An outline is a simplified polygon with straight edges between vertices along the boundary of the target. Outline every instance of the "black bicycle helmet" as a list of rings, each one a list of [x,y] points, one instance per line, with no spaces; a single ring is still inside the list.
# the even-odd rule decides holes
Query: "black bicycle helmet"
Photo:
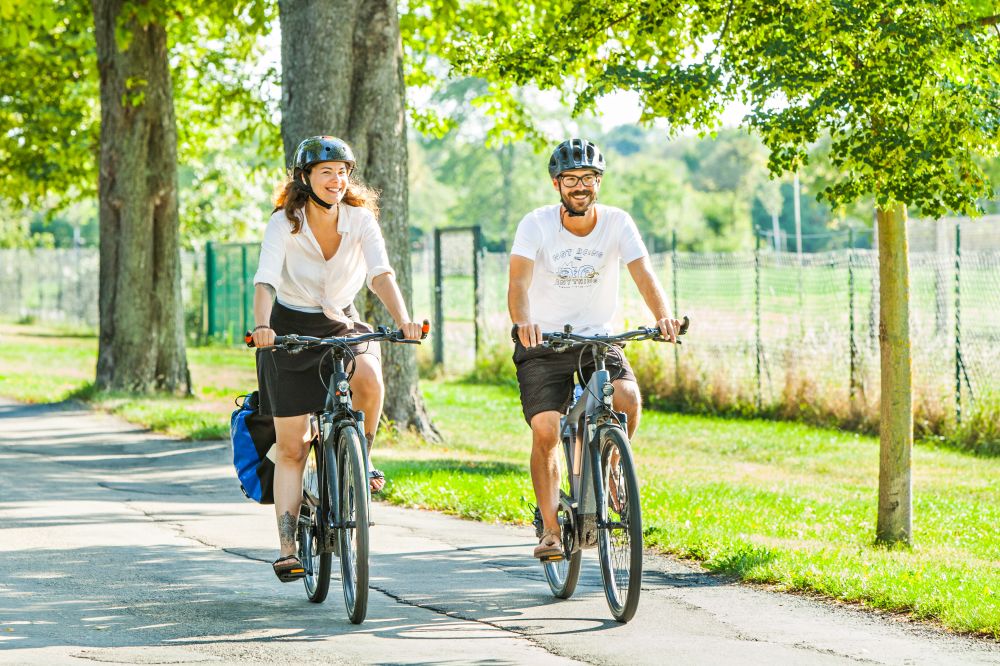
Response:
[[[594,170],[599,174],[603,174],[606,168],[606,163],[603,155],[595,144],[586,139],[574,138],[562,142],[553,152],[550,158],[548,169],[551,178],[555,179],[562,173],[569,170],[586,168]]]
[[[327,161],[347,162],[349,171],[353,171],[356,161],[352,150],[348,144],[339,138],[331,136],[315,136],[303,140],[296,149],[293,161],[293,166],[296,176],[302,171],[306,170],[314,164]]]
[[[303,140],[296,149],[293,161],[293,178],[308,190],[310,198],[318,205],[329,210],[334,206],[319,198],[312,189],[307,178],[301,176],[313,165],[321,162],[334,161],[343,162],[348,165],[348,175],[355,169],[355,158],[352,150],[348,144],[339,138],[331,136],[315,136]]]

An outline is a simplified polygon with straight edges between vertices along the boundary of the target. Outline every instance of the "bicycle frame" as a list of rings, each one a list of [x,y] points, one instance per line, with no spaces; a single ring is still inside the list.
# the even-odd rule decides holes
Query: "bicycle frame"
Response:
[[[360,440],[365,443],[364,430],[364,412],[353,410],[348,376],[344,362],[345,351],[340,348],[333,348],[333,356],[334,368],[330,375],[330,381],[323,411],[317,414],[319,429],[318,448],[322,451],[322,444],[329,436],[336,442],[340,430],[347,427],[358,428]],[[353,525],[339,523],[337,518],[340,514],[340,473],[337,460],[326,460],[324,454],[317,451],[317,461],[330,466],[333,471],[331,476],[334,490],[332,497],[327,497],[328,506],[320,507],[323,527],[322,544],[325,552],[336,552],[337,547],[336,535],[340,529],[353,527]],[[363,464],[368,468],[368,455],[367,446],[362,445]]]
[[[561,435],[567,462],[571,469],[567,471],[570,481],[570,493],[576,501],[578,547],[587,549],[596,547],[598,530],[605,526],[606,516],[605,489],[602,481],[596,477],[593,471],[600,468],[600,431],[611,422],[620,422],[624,428],[626,420],[626,414],[614,412],[610,404],[611,396],[604,397],[604,387],[611,384],[610,374],[605,366],[606,348],[593,348],[596,368],[580,398],[564,417],[564,425]]]

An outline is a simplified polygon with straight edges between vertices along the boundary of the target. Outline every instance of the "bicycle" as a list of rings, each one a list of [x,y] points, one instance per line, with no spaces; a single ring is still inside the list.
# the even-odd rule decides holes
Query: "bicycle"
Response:
[[[612,410],[614,387],[605,362],[608,353],[615,345],[644,340],[664,340],[658,328],[646,327],[616,335],[583,336],[572,333],[572,327],[567,325],[563,332],[543,333],[541,344],[560,352],[579,349],[581,361],[588,348],[594,355],[595,369],[582,392],[561,418],[559,430],[563,453],[563,469],[557,513],[561,531],[563,554],[542,561],[545,577],[554,596],[565,600],[574,593],[579,577],[583,550],[598,547],[604,592],[613,617],[620,622],[628,622],[636,612],[641,588],[642,562],[642,526],[638,484],[627,429],[626,414]],[[535,528],[541,538],[541,518],[536,508]],[[686,333],[690,321],[684,316],[679,335]]]
[[[381,325],[375,332],[351,337],[320,338],[290,334],[276,337],[272,350],[282,349],[292,353],[319,347],[328,347],[333,363],[324,408],[311,419],[314,434],[303,475],[303,496],[297,526],[297,554],[306,571],[304,583],[309,602],[322,603],[328,595],[333,555],[339,556],[342,583],[348,618],[353,625],[363,622],[367,613],[369,566],[370,489],[368,479],[368,454],[364,430],[364,414],[352,408],[349,377],[344,361],[355,356],[351,346],[361,343],[387,341],[397,343],[420,344],[419,340],[405,339],[401,330],[392,331]],[[424,320],[420,339],[426,338],[430,323]],[[251,333],[247,332],[244,339],[248,347],[254,347]]]

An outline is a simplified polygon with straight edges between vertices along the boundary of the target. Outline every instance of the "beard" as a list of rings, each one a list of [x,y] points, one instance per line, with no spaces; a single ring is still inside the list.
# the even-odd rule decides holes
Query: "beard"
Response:
[[[577,216],[585,214],[596,202],[596,191],[590,190],[578,190],[562,194],[561,199],[563,205],[569,213]],[[578,195],[583,195],[587,198],[580,202],[571,198]]]

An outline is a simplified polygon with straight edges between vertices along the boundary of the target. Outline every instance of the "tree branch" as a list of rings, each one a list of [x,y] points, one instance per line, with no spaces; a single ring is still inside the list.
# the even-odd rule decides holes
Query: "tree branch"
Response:
[[[960,24],[956,27],[961,30],[977,27],[995,26],[1000,24],[1000,15],[994,15],[983,17]]]

